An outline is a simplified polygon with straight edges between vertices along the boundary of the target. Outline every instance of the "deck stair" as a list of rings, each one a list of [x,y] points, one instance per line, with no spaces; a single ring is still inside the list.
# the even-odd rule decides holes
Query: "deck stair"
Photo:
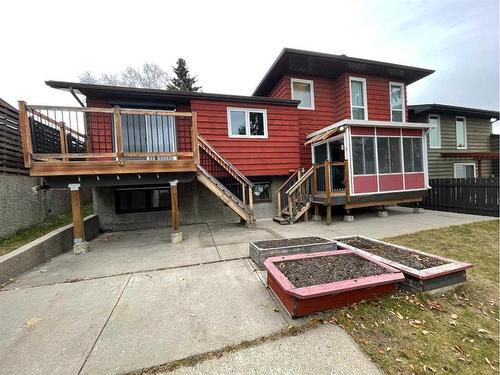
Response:
[[[307,211],[312,207],[312,179],[314,167],[312,167],[304,172],[303,168],[299,168],[278,190],[277,194],[278,204],[278,215],[272,219],[282,225],[291,224],[303,217],[306,222],[308,219]]]
[[[202,136],[198,136],[200,156],[200,161],[197,165],[197,179],[245,221],[247,225],[255,226],[255,218],[253,210],[253,196],[254,184],[250,181],[235,167],[211,146]]]

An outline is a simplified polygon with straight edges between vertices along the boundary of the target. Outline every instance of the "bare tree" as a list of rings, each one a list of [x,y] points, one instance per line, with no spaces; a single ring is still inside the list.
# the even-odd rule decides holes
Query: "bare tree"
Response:
[[[117,86],[137,87],[159,89],[166,89],[170,82],[170,78],[167,72],[165,71],[156,64],[150,63],[144,63],[141,68],[137,69],[132,67],[127,67],[125,70],[118,74],[103,74],[99,77],[94,76],[91,72],[87,71],[82,74],[79,78],[81,83],[98,84]]]

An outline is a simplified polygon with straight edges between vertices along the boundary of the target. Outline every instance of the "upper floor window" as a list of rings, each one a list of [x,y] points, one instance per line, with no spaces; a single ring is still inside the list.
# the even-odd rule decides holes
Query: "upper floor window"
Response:
[[[366,85],[366,80],[363,78],[349,77],[350,85],[350,91],[351,113],[351,118],[358,120],[368,120],[367,106]]]
[[[310,109],[314,110],[314,88],[312,80],[308,80],[292,78],[291,83],[292,99],[297,100],[301,100],[297,108],[304,109]]]
[[[267,114],[266,110],[258,109],[236,108],[228,108],[228,127],[229,137],[242,138],[246,137],[259,138],[267,138]]]
[[[440,148],[441,146],[441,138],[440,119],[439,115],[431,115],[433,114],[429,115],[429,121],[428,119],[429,124],[436,125],[436,127],[431,129],[428,134],[429,140],[429,147],[432,148]]]
[[[405,110],[404,101],[405,103],[404,94],[404,83],[398,83],[390,82],[390,97],[391,117],[391,121],[396,122],[405,122]]]
[[[467,147],[467,141],[466,122],[465,117],[456,117],[456,141],[457,149],[466,149]]]
[[[422,142],[422,138],[414,138],[405,137],[403,140],[404,172],[423,172],[423,161]]]

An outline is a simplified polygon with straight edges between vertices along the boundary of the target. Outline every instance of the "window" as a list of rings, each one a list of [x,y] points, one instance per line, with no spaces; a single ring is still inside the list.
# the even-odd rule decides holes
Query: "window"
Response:
[[[423,170],[422,140],[421,138],[403,138],[404,168],[405,172],[422,172]]]
[[[378,164],[379,173],[401,173],[401,157],[400,138],[392,137],[377,137],[377,142]]]
[[[441,146],[441,138],[440,119],[439,115],[429,115],[429,121],[428,119],[429,124],[436,125],[436,128],[431,129],[428,134],[429,140],[429,147],[432,148],[440,148]]]
[[[255,189],[254,190],[254,202],[258,203],[259,202],[270,202],[271,200],[271,183],[268,181],[264,182],[254,182]]]
[[[391,117],[391,121],[396,122],[405,122],[405,108],[404,101],[405,103],[404,94],[404,84],[400,83],[394,83],[390,82],[390,95]]]
[[[117,214],[126,213],[147,212],[152,211],[167,210],[171,210],[170,189],[166,188],[150,188],[152,187],[138,188],[119,188],[115,189],[115,210]]]
[[[353,170],[353,173],[356,175],[375,174],[375,156],[374,141],[374,137],[352,137]]]
[[[328,156],[327,143],[322,143],[322,144],[314,146],[314,163],[317,164],[324,163],[327,159],[328,161]]]
[[[475,178],[476,176],[476,172],[475,163],[457,163],[455,164],[454,165],[454,178]]]
[[[368,120],[367,112],[367,108],[366,101],[367,103],[366,94],[366,80],[362,78],[358,78],[350,77],[350,88],[351,110],[351,118],[358,120]]]
[[[266,110],[232,108],[228,108],[228,131],[230,137],[244,137],[267,138],[267,115]]]
[[[301,100],[297,108],[304,109],[315,109],[314,100],[314,90],[313,81],[309,80],[305,80],[292,78],[291,83],[292,99],[297,100]]]
[[[457,149],[466,149],[467,147],[466,125],[466,122],[464,117],[456,117],[456,141]]]

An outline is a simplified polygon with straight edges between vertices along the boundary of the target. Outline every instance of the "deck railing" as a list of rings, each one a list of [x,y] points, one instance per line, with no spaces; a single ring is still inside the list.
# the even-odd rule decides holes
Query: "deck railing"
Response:
[[[112,108],[68,107],[40,106],[28,105],[24,102],[19,102],[20,122],[25,166],[29,168],[36,166],[65,162],[71,165],[90,163],[94,166],[98,162],[123,166],[140,162],[168,162],[188,161],[194,165],[199,159],[196,120],[196,113],[158,110],[132,109],[116,107]],[[127,168],[123,168],[124,174]]]
[[[314,164],[313,177],[313,187],[312,185],[313,195],[320,194],[324,194],[328,198],[332,195],[338,193],[346,193],[346,198],[349,194],[349,176],[348,163],[347,161],[341,162],[332,162],[326,161],[321,164]]]

